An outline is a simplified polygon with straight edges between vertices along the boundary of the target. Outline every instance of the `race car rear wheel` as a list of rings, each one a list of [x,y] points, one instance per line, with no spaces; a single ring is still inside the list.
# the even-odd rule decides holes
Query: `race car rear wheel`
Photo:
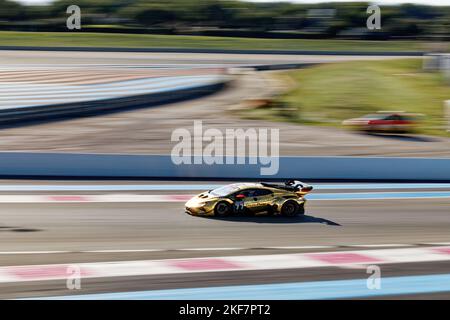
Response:
[[[231,205],[228,203],[224,201],[217,203],[214,209],[214,212],[215,216],[220,217],[225,217],[230,215],[232,210]]]
[[[294,201],[288,201],[284,203],[280,211],[281,215],[288,217],[292,217],[297,215],[299,211],[299,205]]]

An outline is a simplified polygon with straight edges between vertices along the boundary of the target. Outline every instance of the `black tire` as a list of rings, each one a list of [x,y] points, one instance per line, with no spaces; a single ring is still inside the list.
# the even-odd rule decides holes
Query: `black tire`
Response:
[[[293,217],[297,215],[299,211],[299,206],[297,202],[293,201],[286,201],[283,205],[280,211],[281,215],[287,217]]]
[[[231,215],[232,209],[231,205],[228,203],[224,201],[220,201],[222,202],[217,203],[214,209],[214,213],[216,217],[225,217]]]

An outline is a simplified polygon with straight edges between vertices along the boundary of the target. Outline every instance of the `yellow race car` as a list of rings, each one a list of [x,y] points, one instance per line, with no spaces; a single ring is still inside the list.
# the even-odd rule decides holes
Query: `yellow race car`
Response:
[[[237,214],[247,215],[251,214],[255,215],[259,214],[280,215],[290,217],[304,214],[306,201],[304,196],[313,190],[313,187],[297,180],[291,180],[283,184],[259,183],[238,183],[229,185],[203,193],[193,198],[185,204],[187,214],[199,216],[209,216],[224,217]]]

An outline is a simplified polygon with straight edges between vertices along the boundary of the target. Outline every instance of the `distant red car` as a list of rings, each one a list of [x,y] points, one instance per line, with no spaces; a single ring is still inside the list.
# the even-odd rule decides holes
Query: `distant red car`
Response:
[[[409,114],[402,112],[380,112],[375,114],[369,114],[359,118],[350,119],[343,122],[343,125],[359,130],[369,132],[377,132],[400,133],[405,133],[412,132],[417,125],[418,120],[417,115]]]

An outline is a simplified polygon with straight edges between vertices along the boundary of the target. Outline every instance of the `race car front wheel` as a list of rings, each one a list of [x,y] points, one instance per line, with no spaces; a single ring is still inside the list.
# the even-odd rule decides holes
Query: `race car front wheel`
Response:
[[[284,203],[280,211],[281,215],[288,217],[292,217],[297,215],[299,211],[299,205],[294,201],[288,201]]]
[[[220,217],[225,217],[230,215],[232,210],[231,209],[231,205],[224,201],[223,201],[216,204],[214,211],[215,216]]]

